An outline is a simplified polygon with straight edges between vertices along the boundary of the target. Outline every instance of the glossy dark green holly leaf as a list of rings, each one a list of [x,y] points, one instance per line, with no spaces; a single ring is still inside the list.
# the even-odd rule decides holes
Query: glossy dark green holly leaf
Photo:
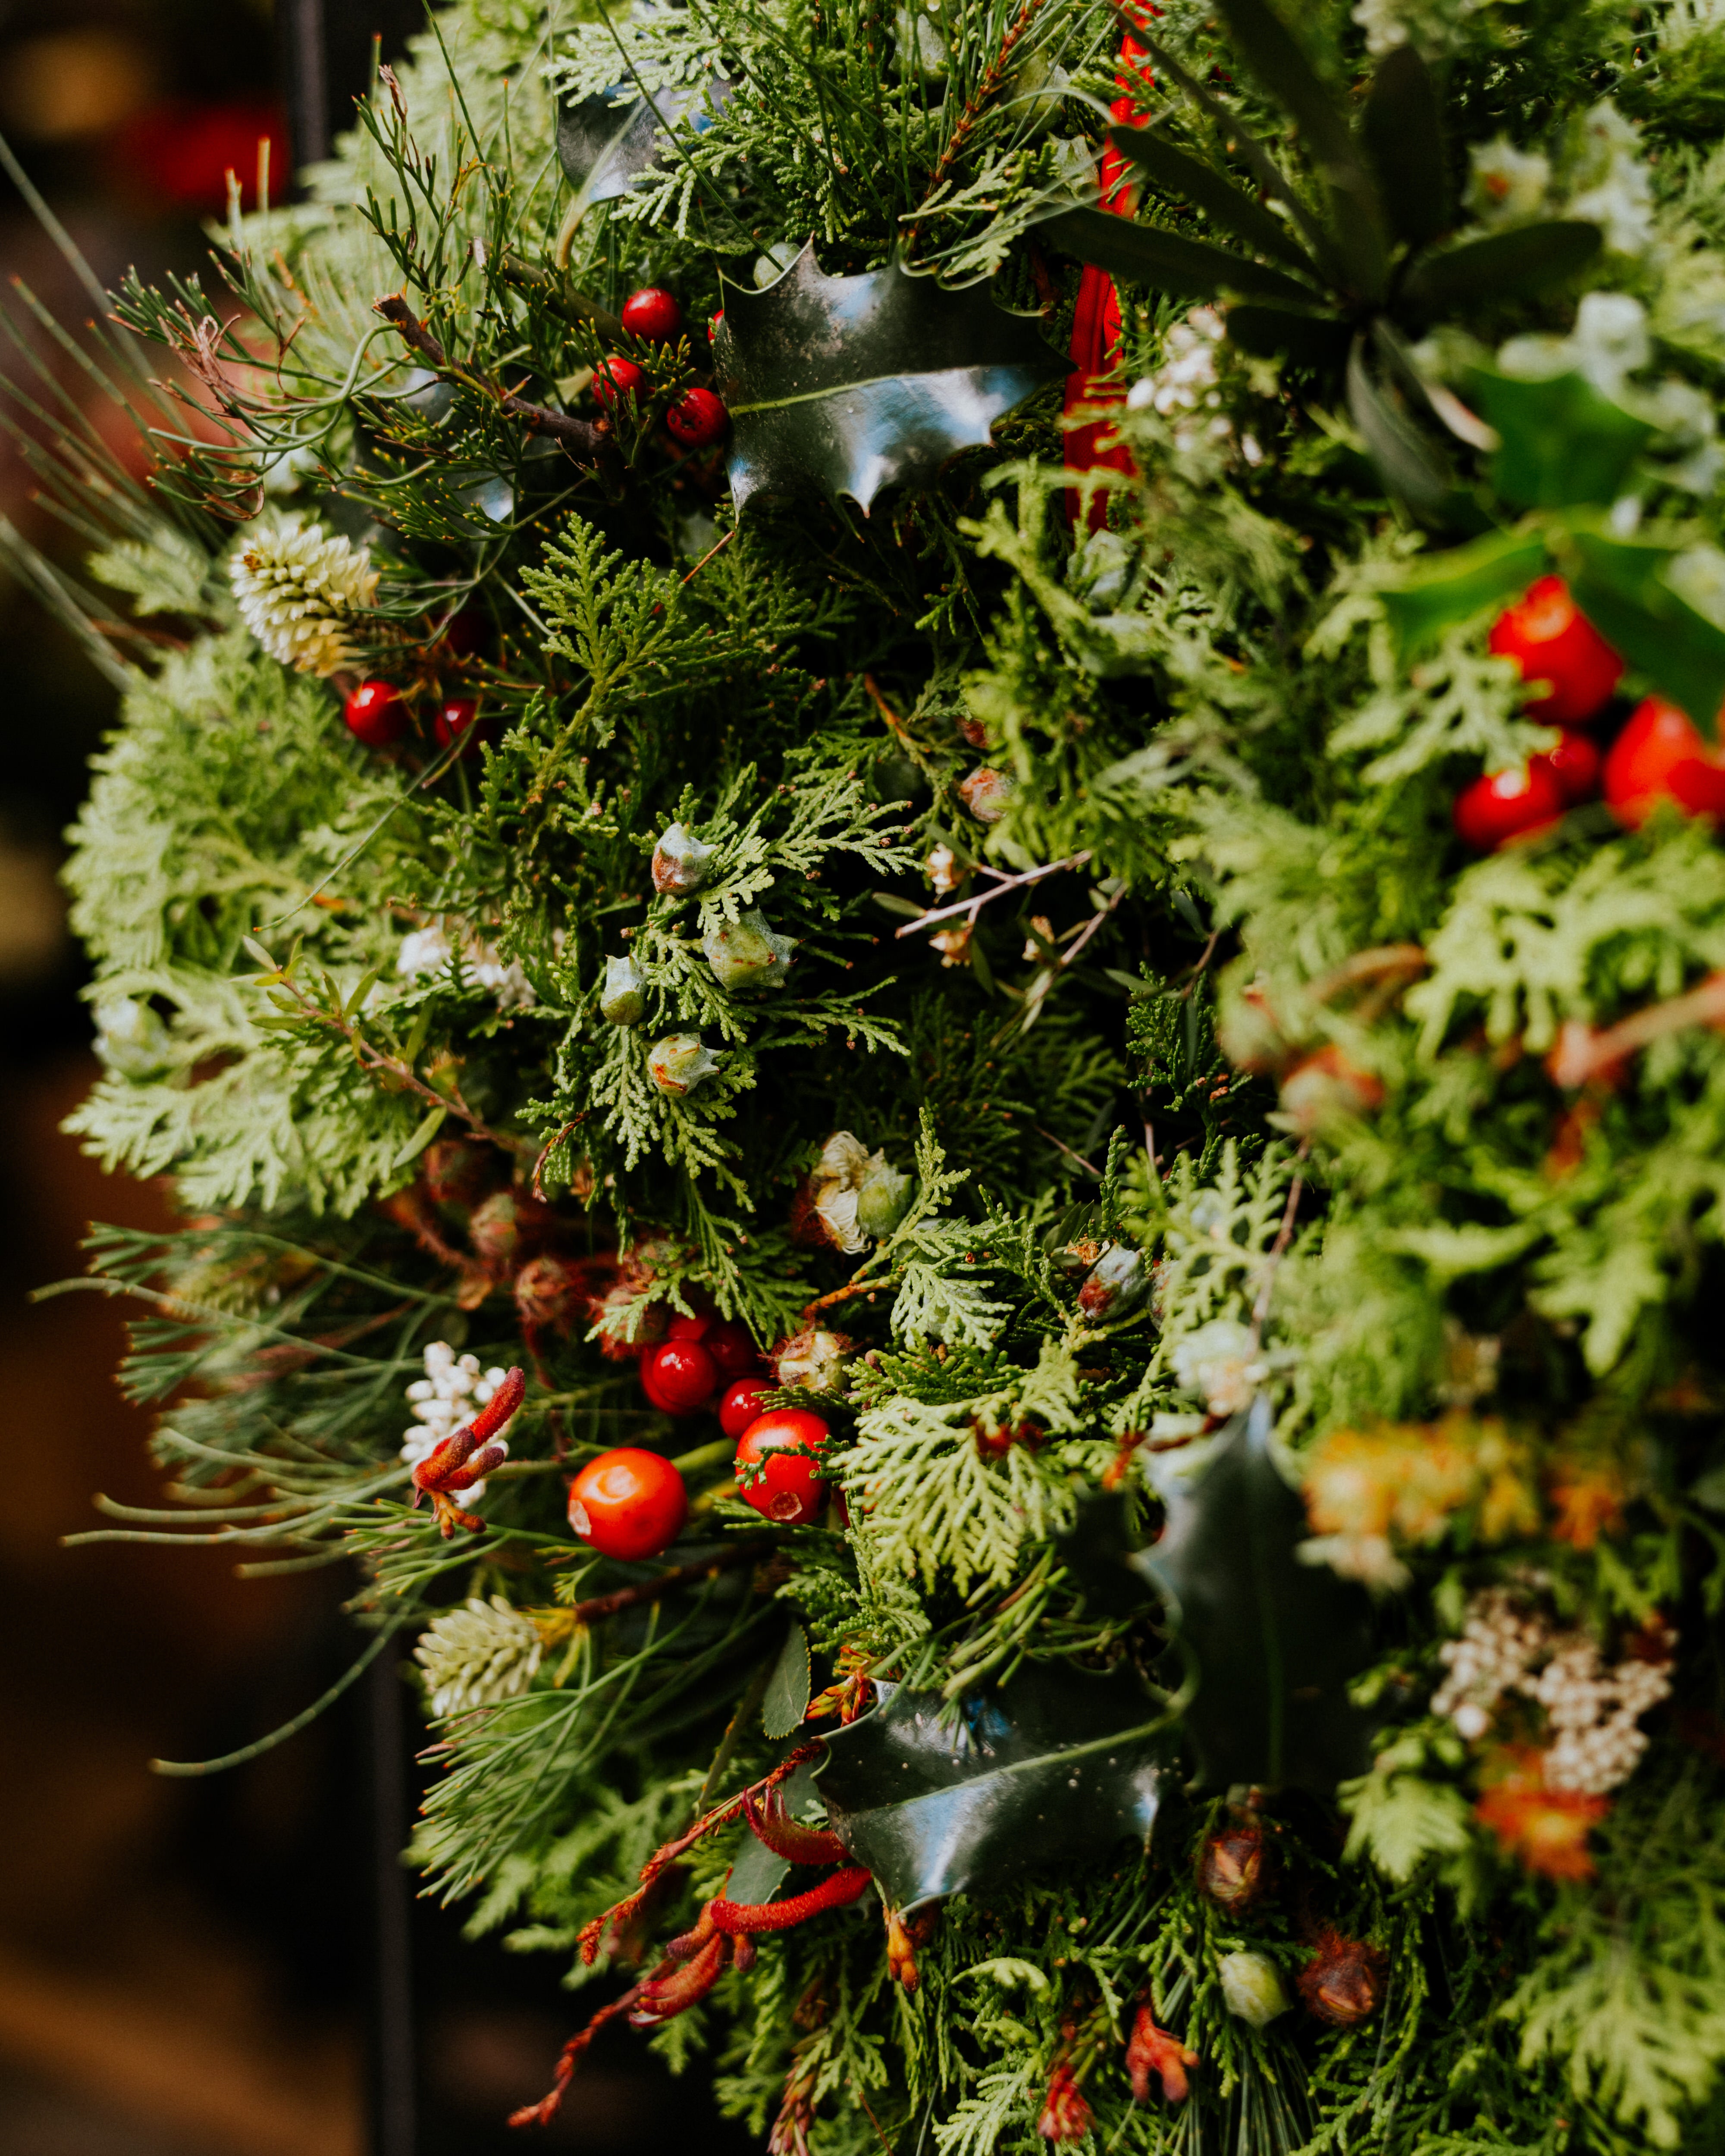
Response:
[[[1111,274],[1176,296],[1205,300],[1229,292],[1297,306],[1317,302],[1322,295],[1281,271],[1221,248],[1097,209],[1083,208],[1063,211],[1045,221],[1040,228],[1057,246]]]
[[[1265,0],[1219,0],[1219,8],[1236,49],[1261,86],[1293,119],[1328,191],[1332,214],[1332,237],[1349,283],[1358,298],[1371,304],[1381,299],[1387,284],[1389,254],[1378,191],[1343,110],[1322,84],[1301,45]]]
[[[1117,127],[1108,131],[1113,145],[1142,169],[1163,193],[1204,209],[1213,223],[1221,225],[1247,246],[1316,275],[1315,266],[1281,221],[1214,168],[1150,131]]]
[[[960,449],[988,444],[991,423],[1065,371],[1067,362],[1044,341],[1034,321],[999,310],[980,286],[951,291],[895,266],[854,276],[829,277],[818,267],[811,240],[788,271],[762,291],[726,285],[724,316],[714,342],[718,388],[733,421],[728,475],[739,511],[754,494],[789,494],[813,487],[854,498],[865,511],[883,486],[928,477]]]
[[[1418,313],[1432,319],[1491,300],[1529,295],[1568,279],[1592,261],[1603,241],[1599,227],[1583,219],[1545,220],[1487,235],[1425,257],[1409,273],[1401,285],[1400,300]]]
[[[705,97],[707,105],[716,110],[729,94],[730,84],[719,77],[706,85],[663,87],[648,98],[623,84],[558,110],[557,147],[560,163],[582,206],[618,198],[668,160],[671,129]]]
[[[1396,236],[1414,246],[1425,246],[1449,228],[1452,217],[1452,193],[1438,89],[1429,68],[1411,44],[1394,48],[1377,67],[1363,116],[1363,135],[1376,176],[1385,212]]]
[[[1348,362],[1347,388],[1349,409],[1373,461],[1389,492],[1420,515],[1430,517],[1441,512],[1455,484],[1445,459],[1369,372],[1365,360],[1363,340],[1357,337]]]
[[[1219,1789],[1239,1784],[1301,1787],[1326,1794],[1368,1764],[1369,1723],[1347,1698],[1347,1681],[1365,1666],[1371,1652],[1370,1609],[1363,1591],[1322,1567],[1300,1563],[1296,1551],[1309,1533],[1303,1502],[1280,1474],[1271,1450],[1272,1421],[1268,1403],[1261,1399],[1226,1425],[1194,1479],[1168,1495],[1164,1533],[1134,1564],[1168,1599],[1170,1616],[1195,1670],[1196,1690],[1183,1719],[1204,1786]]]
[[[764,1734],[773,1740],[788,1737],[799,1727],[807,1713],[811,1690],[809,1650],[806,1635],[801,1625],[793,1621],[768,1684],[762,1703],[762,1715]]]
[[[1526,379],[1481,366],[1469,370],[1468,382],[1471,398],[1502,441],[1488,470],[1498,495],[1517,508],[1608,506],[1617,499],[1635,460],[1656,431],[1652,425],[1602,396],[1579,372],[1539,379]]]
[[[951,1893],[1014,1883],[1027,1871],[1052,1864],[1073,1866],[1100,1859],[1124,1840],[1147,1840],[1178,1748],[1140,1682],[1128,1671],[1106,1675],[1032,1663],[1005,1685],[948,1706],[938,1695],[894,1687],[870,1713],[827,1737],[827,1759],[814,1770],[830,1825],[855,1858],[873,1873],[891,1905],[903,1909]]]
[[[1519,596],[1548,567],[1548,552],[1542,537],[1518,533],[1494,532],[1437,555],[1423,557],[1399,586],[1382,592],[1382,602],[1400,655],[1405,660],[1450,629]]]
[[[1663,696],[1686,711],[1707,740],[1718,739],[1721,706],[1725,703],[1725,630],[1702,614],[1666,580],[1673,551],[1654,542],[1620,539],[1600,531],[1572,531],[1571,589],[1578,604],[1609,643]]]

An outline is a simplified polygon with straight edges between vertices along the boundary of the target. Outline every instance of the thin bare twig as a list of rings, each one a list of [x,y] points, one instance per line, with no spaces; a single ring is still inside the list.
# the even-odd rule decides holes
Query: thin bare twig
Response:
[[[778,1547],[771,1537],[756,1537],[730,1546],[708,1560],[670,1568],[651,1579],[578,1602],[568,1608],[548,1612],[536,1620],[546,1645],[552,1645],[567,1640],[578,1630],[626,1609],[659,1600],[667,1595],[756,1560]]]
[[[1695,1025],[1725,1029],[1725,971],[1718,971],[1686,993],[1643,1009],[1610,1028],[1596,1031],[1582,1020],[1571,1020],[1565,1023],[1545,1067],[1555,1084],[1571,1091],[1597,1077],[1609,1075],[1630,1055],[1660,1039]]]
[[[611,441],[610,429],[527,401],[450,358],[443,346],[413,313],[401,294],[394,294],[374,302],[374,311],[399,332],[407,344],[427,360],[435,372],[492,398],[505,415],[523,420],[530,432],[542,433],[561,442],[568,451],[593,460]]]
[[[1062,870],[1087,865],[1092,855],[1088,849],[1070,857],[1010,876],[1001,875],[1001,872],[987,868],[983,871],[1002,878],[993,887],[977,895],[928,911],[902,925],[896,932],[896,938],[904,937],[960,913],[968,913],[973,923],[981,907],[1012,890],[1025,887]]]
[[[1041,1126],[1034,1124],[1030,1126],[1034,1132],[1055,1147],[1058,1152],[1068,1158],[1099,1182],[1102,1179],[1102,1173],[1094,1164],[1060,1140],[1055,1135]]]
[[[1252,1336],[1255,1350],[1260,1341],[1262,1327],[1268,1315],[1276,1275],[1291,1241],[1297,1209],[1303,1190],[1303,1175],[1297,1169],[1291,1183],[1284,1215],[1275,1241],[1270,1251],[1253,1312]],[[1310,1137],[1302,1139],[1296,1157],[1296,1163],[1303,1163],[1310,1152]]]

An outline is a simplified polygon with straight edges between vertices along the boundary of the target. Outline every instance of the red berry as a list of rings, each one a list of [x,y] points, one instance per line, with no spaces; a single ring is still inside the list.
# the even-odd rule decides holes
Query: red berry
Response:
[[[752,1336],[742,1324],[735,1321],[714,1322],[702,1338],[702,1344],[726,1379],[754,1375],[760,1369],[761,1359]]]
[[[476,608],[464,608],[449,618],[433,649],[437,656],[457,658],[470,656],[478,650],[485,638],[487,624],[485,615]]]
[[[624,304],[620,317],[623,328],[630,334],[654,342],[665,342],[677,335],[683,325],[682,309],[675,296],[665,288],[649,287],[634,291]]]
[[[634,362],[616,355],[603,359],[594,371],[593,387],[595,400],[604,408],[609,411],[619,400],[633,398],[638,403],[644,401],[648,380],[644,371]]]
[[[817,1478],[817,1461],[809,1455],[819,1452],[830,1439],[829,1427],[821,1418],[803,1409],[777,1409],[758,1416],[745,1430],[735,1456],[739,1491],[745,1502],[765,1517],[780,1524],[805,1524],[818,1517],[827,1506],[829,1486]],[[756,1467],[761,1471],[746,1480],[743,1470]]]
[[[712,1358],[698,1341],[673,1338],[644,1355],[640,1365],[642,1383],[651,1404],[675,1416],[693,1414],[709,1405],[719,1385],[719,1371]]]
[[[718,1414],[723,1434],[735,1443],[763,1413],[762,1404],[773,1389],[770,1381],[757,1376],[743,1376],[730,1382],[719,1401]]]
[[[1455,803],[1454,819],[1456,829],[1467,845],[1481,853],[1495,850],[1512,839],[1558,820],[1566,806],[1563,793],[1548,759],[1540,757],[1522,767],[1483,776],[1466,788]]]
[[[1533,763],[1546,767],[1555,778],[1566,805],[1574,805],[1594,798],[1598,792],[1603,759],[1598,746],[1589,737],[1578,732],[1565,730],[1556,748],[1531,759]]]
[[[604,1556],[630,1560],[657,1556],[676,1540],[689,1512],[686,1491],[677,1467],[660,1455],[642,1449],[620,1448],[607,1451],[583,1466],[571,1483],[567,1517],[576,1534]]]
[[[362,681],[347,697],[344,706],[344,721],[353,735],[369,747],[383,747],[399,739],[408,727],[408,714],[398,689],[393,684],[378,679]]]
[[[1487,638],[1491,651],[1514,660],[1526,682],[1551,684],[1549,693],[1535,700],[1532,715],[1555,724],[1579,725],[1594,717],[1609,698],[1623,671],[1623,661],[1576,607],[1564,583],[1555,575],[1538,579],[1518,602],[1499,616]]]
[[[1604,798],[1622,822],[1634,828],[1645,820],[1660,799],[1670,799],[1687,813],[1725,819],[1725,749],[1708,745],[1687,715],[1659,697],[1649,697],[1637,707],[1605,757]]]
[[[687,390],[665,413],[665,425],[675,440],[685,449],[701,449],[721,439],[729,423],[728,410],[716,393],[698,386]]]
[[[716,1322],[710,1314],[684,1315],[680,1313],[670,1317],[665,1336],[673,1340],[704,1341]]]
[[[434,732],[439,747],[448,747],[459,736],[467,736],[461,753],[465,757],[476,753],[482,734],[475,727],[478,708],[476,700],[467,696],[446,699],[439,706],[434,717]]]

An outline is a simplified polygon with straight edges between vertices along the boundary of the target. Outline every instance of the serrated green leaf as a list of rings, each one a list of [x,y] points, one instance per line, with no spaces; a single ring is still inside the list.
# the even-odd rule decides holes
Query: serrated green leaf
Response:
[[[1607,506],[1616,499],[1632,465],[1656,430],[1648,423],[1604,397],[1577,371],[1533,381],[1480,366],[1468,370],[1468,384],[1475,402],[1502,443],[1490,465],[1491,480],[1500,495],[1518,508]]]
[[[1150,131],[1117,127],[1109,130],[1111,141],[1166,193],[1198,206],[1245,244],[1315,275],[1317,267],[1290,234],[1285,223],[1215,169]]]
[[[1719,712],[1725,701],[1725,630],[1701,613],[1664,579],[1674,551],[1656,542],[1617,539],[1603,532],[1572,531],[1570,541],[1579,564],[1569,579],[1576,602],[1607,640],[1661,692],[1686,711],[1708,740],[1719,738]]]
[[[1544,541],[1536,535],[1496,531],[1459,547],[1423,558],[1400,586],[1384,590],[1381,600],[1400,655],[1404,660],[1440,636],[1445,630],[1471,619],[1487,607],[1517,597],[1544,571],[1548,558]]]
[[[991,422],[1065,371],[1066,362],[1045,342],[1032,321],[998,309],[980,286],[952,292],[895,265],[858,276],[829,277],[819,268],[811,240],[788,272],[762,291],[725,285],[725,314],[714,343],[719,388],[732,418],[730,482],[739,511],[754,495],[796,492],[812,486],[855,499],[865,512],[883,486],[928,477],[960,449],[988,444]]]
[[[1428,244],[1449,227],[1452,214],[1452,196],[1438,90],[1428,67],[1411,43],[1394,48],[1378,64],[1363,114],[1363,135],[1375,171],[1385,211],[1396,236],[1418,247]]]
[[[1196,1691],[1184,1717],[1205,1787],[1224,1788],[1237,1783],[1299,1786],[1325,1794],[1367,1765],[1368,1722],[1348,1697],[1347,1683],[1370,1656],[1368,1608],[1363,1591],[1296,1554],[1309,1532],[1302,1501],[1282,1478],[1270,1452],[1272,1424],[1269,1403],[1261,1397],[1226,1425],[1196,1476],[1169,1491],[1164,1534],[1132,1565],[1168,1598],[1172,1620],[1196,1667]]]
[[[1322,296],[1284,273],[1225,249],[1094,208],[1082,208],[1064,211],[1045,221],[1040,229],[1060,247],[1081,260],[1175,296],[1208,300],[1229,291],[1277,300],[1296,307],[1319,302]]]
[[[1599,227],[1583,220],[1548,220],[1486,235],[1422,259],[1403,281],[1400,297],[1409,305],[1431,319],[1488,300],[1532,293],[1575,275],[1595,257],[1603,241]]]
[[[1174,1742],[1135,1676],[1031,1665],[1004,1686],[947,1705],[939,1695],[882,1686],[888,1697],[869,1714],[827,1737],[827,1758],[814,1769],[833,1830],[880,1883],[891,1905],[902,1909],[952,1892],[1016,1881],[1025,1871],[1052,1861],[1071,1866],[1096,1859],[1127,1837],[1147,1840],[1174,1754]]]
[[[789,1736],[800,1726],[807,1712],[810,1697],[810,1662],[809,1644],[802,1625],[793,1621],[762,1698],[762,1728],[768,1738],[779,1739]]]

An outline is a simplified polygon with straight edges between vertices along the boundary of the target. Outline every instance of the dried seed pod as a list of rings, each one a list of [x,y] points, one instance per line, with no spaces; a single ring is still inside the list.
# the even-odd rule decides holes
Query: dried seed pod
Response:
[[[1016,783],[1011,775],[987,767],[980,767],[959,783],[957,791],[964,805],[979,822],[992,824],[1002,819]]]
[[[1248,1814],[1236,1814],[1221,1831],[1204,1840],[1196,1863],[1199,1889],[1209,1900],[1227,1909],[1242,1909],[1260,1899],[1269,1884],[1274,1862],[1260,1824]]]
[[[1296,1981],[1303,2005],[1316,2018],[1334,2027],[1354,2027],[1371,2016],[1382,2003],[1389,1970],[1388,1957],[1381,1948],[1344,1938],[1327,1926],[1318,1932],[1313,1958],[1299,1971]]]
[[[749,909],[735,921],[720,921],[707,930],[702,939],[702,949],[718,984],[732,993],[749,993],[783,986],[797,940],[775,933],[758,909]]]
[[[719,1057],[704,1045],[697,1034],[680,1033],[665,1036],[655,1044],[649,1053],[649,1072],[655,1088],[671,1096],[686,1096],[721,1068]]]
[[[891,1167],[881,1153],[876,1153],[870,1160],[856,1192],[856,1224],[864,1235],[883,1240],[895,1232],[908,1212],[915,1191],[915,1177]]]
[[[778,1344],[770,1355],[775,1383],[782,1387],[796,1387],[818,1393],[832,1393],[840,1389],[845,1367],[856,1352],[856,1342],[841,1332],[815,1327],[804,1330]]]
[[[453,1207],[471,1207],[502,1180],[507,1170],[497,1151],[465,1137],[435,1139],[422,1155],[421,1176],[426,1191],[436,1204]]]
[[[1149,1275],[1141,1252],[1129,1245],[1116,1243],[1098,1257],[1079,1291],[1079,1311],[1087,1318],[1099,1322],[1122,1316],[1143,1298],[1149,1284]]]
[[[661,834],[653,855],[651,867],[655,891],[661,895],[683,896],[698,890],[708,879],[715,850],[694,838],[680,823],[674,823]]]
[[[1265,1953],[1243,1949],[1219,1956],[1216,1967],[1228,2012],[1260,2030],[1287,2010],[1291,2005],[1276,1965]]]
[[[609,1023],[624,1028],[639,1024],[645,1013],[644,978],[632,956],[608,957],[599,1001],[600,1014]]]

